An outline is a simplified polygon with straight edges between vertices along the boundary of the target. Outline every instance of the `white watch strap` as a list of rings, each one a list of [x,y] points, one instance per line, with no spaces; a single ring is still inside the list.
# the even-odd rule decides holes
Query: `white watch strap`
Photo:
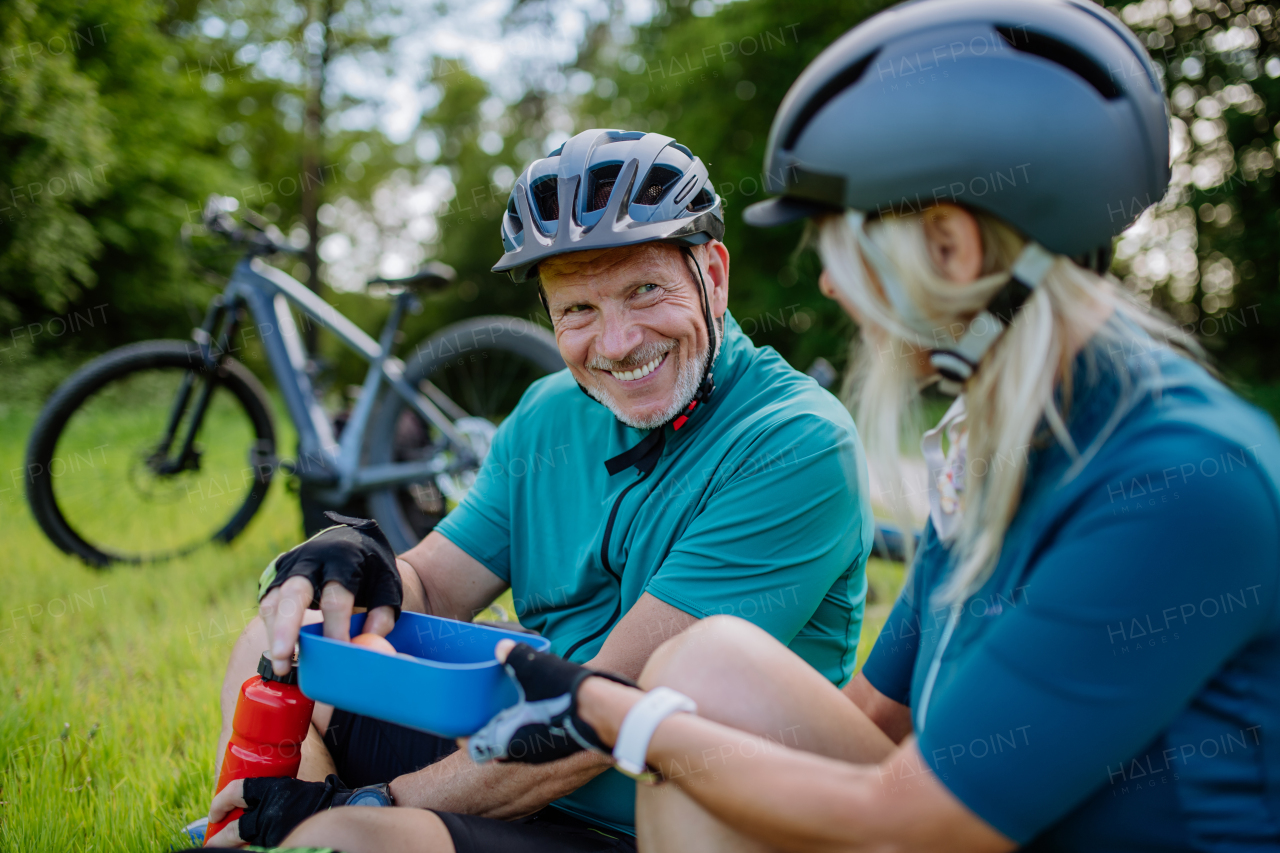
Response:
[[[686,695],[667,687],[658,687],[646,693],[628,712],[620,728],[613,752],[613,757],[619,770],[630,777],[639,778],[646,776],[646,756],[649,743],[659,724],[674,713],[683,712],[696,713],[696,703]]]

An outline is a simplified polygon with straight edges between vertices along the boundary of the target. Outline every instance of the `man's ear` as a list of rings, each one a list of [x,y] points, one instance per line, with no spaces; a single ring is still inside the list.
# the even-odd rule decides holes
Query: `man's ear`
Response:
[[[957,283],[968,283],[977,279],[981,274],[983,262],[983,249],[980,229],[976,218],[966,208],[947,202],[942,202],[926,210],[923,215],[924,230],[930,258],[938,272],[947,279]]]
[[[554,327],[554,321],[552,320],[551,313],[545,290],[540,279],[537,281],[537,292],[540,302],[549,321],[551,321]]]
[[[703,272],[708,290],[708,295],[712,316],[718,319],[722,317],[727,309],[730,256],[724,244],[716,240],[711,240],[705,247],[701,261],[703,265]]]

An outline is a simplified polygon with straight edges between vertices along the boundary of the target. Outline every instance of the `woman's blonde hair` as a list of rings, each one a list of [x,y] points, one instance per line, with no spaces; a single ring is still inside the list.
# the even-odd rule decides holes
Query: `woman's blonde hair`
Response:
[[[1076,462],[1067,476],[1074,475],[1105,438],[1108,428],[1084,451],[1076,447],[1066,427],[1065,408],[1070,405],[1073,361],[1086,341],[1114,337],[1119,346],[1133,348],[1134,325],[1159,343],[1198,353],[1198,347],[1182,330],[1134,302],[1111,281],[1060,256],[966,385],[967,458],[962,517],[954,543],[955,569],[938,595],[943,602],[956,603],[978,589],[996,566],[1007,530],[1019,507],[1031,446],[1045,426]],[[914,343],[920,336],[904,324],[869,271],[848,218],[832,215],[818,223],[817,243],[829,278],[857,311],[862,340],[856,344],[855,364],[846,381],[846,395],[868,450],[871,466],[882,484],[904,484],[899,446],[906,434],[918,434],[921,379],[914,365],[928,356]],[[909,299],[937,330],[939,341],[960,330],[987,305],[1008,280],[1009,271],[1027,241],[1012,228],[988,214],[974,211],[983,243],[983,268],[977,281],[961,286],[940,274],[930,259],[924,224],[925,213],[889,214],[866,222],[866,232],[892,264]],[[912,524],[903,488],[888,489],[890,509],[904,530]],[[1120,382],[1131,388],[1130,378],[1122,368]],[[1109,426],[1123,413],[1118,405]]]

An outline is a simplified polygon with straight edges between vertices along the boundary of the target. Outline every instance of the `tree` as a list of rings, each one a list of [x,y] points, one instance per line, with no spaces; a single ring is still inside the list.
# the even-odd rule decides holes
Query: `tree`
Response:
[[[1144,0],[1111,7],[1145,42],[1165,79],[1174,112],[1174,183],[1167,198],[1118,241],[1115,272],[1140,296],[1197,332],[1229,373],[1249,382],[1280,383],[1280,351],[1270,328],[1280,309],[1280,185],[1275,178],[1275,161],[1280,155],[1280,25],[1276,4],[1241,0]],[[741,209],[762,197],[760,174],[765,138],[775,110],[792,81],[816,54],[862,19],[891,4],[882,0],[796,4],[771,0],[732,2],[665,0],[648,23],[635,28],[619,27],[619,12],[589,33],[573,70],[593,75],[589,93],[566,99],[577,129],[595,126],[659,131],[672,135],[703,157],[726,205],[727,244],[733,256],[731,308],[758,342],[772,344],[801,369],[820,354],[838,362],[852,328],[840,310],[819,297],[812,284],[818,269],[812,254],[795,252],[803,233],[800,225],[768,232],[748,228],[741,220]],[[519,7],[529,16],[546,8],[536,0],[527,0]]]
[[[766,231],[749,227],[742,220],[742,209],[764,197],[761,172],[767,133],[777,107],[792,82],[818,53],[857,22],[889,5],[888,0],[816,0],[801,6],[782,0],[751,0],[719,6],[670,0],[648,24],[627,32],[614,21],[604,22],[590,35],[575,67],[595,77],[589,92],[571,101],[576,128],[611,127],[661,132],[677,139],[705,161],[726,209],[726,244],[732,256],[730,310],[757,344],[772,345],[802,370],[820,356],[842,363],[853,327],[844,313],[817,292],[817,259],[798,251],[805,229],[801,224]]]
[[[1251,383],[1280,383],[1280,348],[1271,327],[1280,315],[1280,183],[1275,172],[1280,153],[1280,6],[1273,3],[1206,0],[1145,1],[1113,8],[1143,39],[1165,80],[1173,115],[1174,162],[1172,187],[1166,199],[1118,243],[1117,273],[1139,294],[1199,335],[1229,373]]]

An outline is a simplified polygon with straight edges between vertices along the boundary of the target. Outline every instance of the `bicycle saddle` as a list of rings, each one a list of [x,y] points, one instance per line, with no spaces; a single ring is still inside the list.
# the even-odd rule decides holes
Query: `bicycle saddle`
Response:
[[[424,291],[437,290],[444,288],[454,281],[456,274],[452,267],[438,261],[429,261],[421,266],[417,271],[407,277],[391,279],[380,277],[369,280],[369,284],[381,284],[391,286],[397,286]]]

